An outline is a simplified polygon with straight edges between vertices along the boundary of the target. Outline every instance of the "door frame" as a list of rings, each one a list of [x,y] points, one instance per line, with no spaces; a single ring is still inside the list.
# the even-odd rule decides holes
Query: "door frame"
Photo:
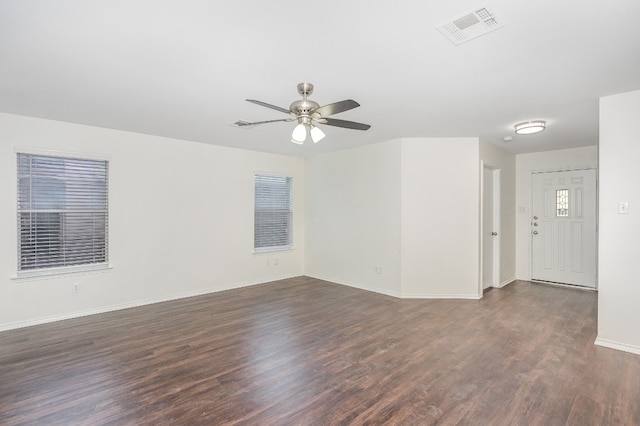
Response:
[[[501,204],[500,197],[500,186],[501,177],[500,168],[487,164],[481,160],[480,193],[480,219],[479,226],[480,230],[479,247],[480,256],[479,279],[479,295],[482,296],[484,288],[484,262],[485,258],[484,249],[484,238],[488,238],[487,230],[484,229],[484,211],[485,203],[484,199],[485,191],[485,181],[484,174],[485,170],[491,171],[493,176],[492,183],[493,197],[492,201],[493,207],[493,230],[498,233],[497,237],[493,237],[494,241],[492,253],[493,258],[491,287],[496,288],[500,287],[500,243],[501,239],[500,218],[500,208]]]
[[[543,282],[546,284],[589,290],[590,291],[594,290],[597,291],[599,287],[599,273],[598,268],[599,246],[599,167],[596,165],[586,165],[582,166],[560,167],[537,169],[531,169],[529,173],[529,212],[528,221],[531,222],[534,195],[533,182],[533,175],[542,173],[565,172],[587,170],[595,170],[595,221],[596,225],[595,232],[595,287],[591,288],[569,285],[559,283]],[[541,281],[533,281],[533,236],[531,232],[531,226],[529,223],[528,230],[528,243],[527,248],[529,253],[528,260],[528,281],[539,282]]]

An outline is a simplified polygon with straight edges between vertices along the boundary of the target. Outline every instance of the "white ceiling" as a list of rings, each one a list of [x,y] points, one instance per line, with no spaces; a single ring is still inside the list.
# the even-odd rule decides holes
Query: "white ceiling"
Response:
[[[454,137],[477,136],[516,154],[598,144],[598,97],[640,89],[640,2],[635,0],[441,1],[426,0],[374,1],[326,0],[322,2],[243,0],[0,0],[0,111],[267,152],[305,156],[403,137]],[[244,130],[229,125],[239,119],[253,121],[286,118],[284,114],[243,101],[249,97],[286,108],[297,98],[296,84],[305,80],[314,83],[315,91],[311,98],[322,105],[350,98],[359,102],[361,107],[333,117],[372,124],[368,132],[323,126],[327,137],[317,144],[294,145],[289,140],[294,123],[275,123]],[[487,6],[506,27],[456,47],[435,28],[479,6]],[[549,128],[538,135],[514,136],[512,124],[531,119],[546,119]],[[504,136],[513,136],[512,142],[503,142]]]

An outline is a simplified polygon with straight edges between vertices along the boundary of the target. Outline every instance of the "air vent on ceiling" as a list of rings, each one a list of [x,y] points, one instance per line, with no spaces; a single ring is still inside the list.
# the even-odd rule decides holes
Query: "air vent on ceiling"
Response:
[[[489,11],[486,7],[478,7],[471,12],[467,13],[437,27],[439,31],[449,39],[453,44],[458,45],[503,27],[505,25],[497,20],[494,14]]]

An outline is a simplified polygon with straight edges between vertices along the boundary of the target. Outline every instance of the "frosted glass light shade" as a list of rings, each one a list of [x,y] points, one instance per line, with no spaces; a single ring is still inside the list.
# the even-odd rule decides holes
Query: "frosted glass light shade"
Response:
[[[310,129],[310,134],[312,139],[314,143],[316,143],[323,139],[325,136],[324,132],[319,128],[314,126]]]
[[[515,125],[515,130],[516,134],[532,134],[540,132],[544,130],[546,126],[546,122],[541,120],[535,120],[533,121],[523,122]]]
[[[303,144],[306,139],[306,131],[307,133],[306,127],[304,124],[300,123],[294,129],[292,133],[292,142],[299,144]]]

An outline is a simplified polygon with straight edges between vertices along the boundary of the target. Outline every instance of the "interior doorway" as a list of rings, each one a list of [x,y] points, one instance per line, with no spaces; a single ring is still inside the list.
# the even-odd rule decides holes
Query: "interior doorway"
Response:
[[[482,290],[492,287],[499,287],[499,282],[500,278],[499,274],[500,244],[499,222],[500,202],[500,170],[483,164],[482,195],[482,236],[481,240],[482,248]]]
[[[532,173],[532,203],[531,226],[532,252],[532,280],[573,285],[596,289],[597,240],[596,219],[596,169],[591,169]]]

